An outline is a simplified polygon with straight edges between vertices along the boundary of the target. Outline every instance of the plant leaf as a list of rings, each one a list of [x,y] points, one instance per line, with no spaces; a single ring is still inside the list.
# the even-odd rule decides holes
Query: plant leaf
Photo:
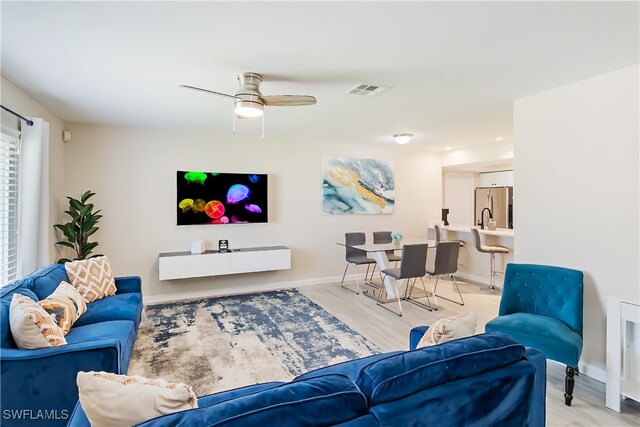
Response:
[[[93,193],[89,190],[90,191],[86,191],[81,197],[81,202],[84,203],[91,197],[96,194],[94,193]]]
[[[84,257],[82,258],[86,258],[97,245],[98,247],[98,242],[94,242],[87,244],[83,249],[81,255]]]
[[[70,198],[70,206],[74,209],[80,212],[83,208],[84,206],[82,203],[75,199]]]
[[[84,206],[80,212],[80,216],[85,216],[90,213],[94,206],[93,204],[88,204]]]
[[[60,226],[56,228],[58,228],[62,231],[65,237],[71,242],[75,241],[76,237],[76,232],[74,229],[73,224],[65,224]]]
[[[96,226],[96,221],[94,221],[90,220],[92,221],[87,221],[83,223],[81,228],[83,232],[87,232],[93,228],[100,228]]]
[[[85,232],[92,228],[93,224],[91,223],[94,221],[90,220],[86,220],[81,224],[80,228],[82,232]]]
[[[60,241],[56,243],[56,244],[72,248],[73,249],[75,249],[75,246],[71,243],[67,241]]]
[[[87,236],[91,236],[93,234],[97,231],[98,231],[99,227],[92,227],[92,228],[87,231],[86,231],[85,235]]]

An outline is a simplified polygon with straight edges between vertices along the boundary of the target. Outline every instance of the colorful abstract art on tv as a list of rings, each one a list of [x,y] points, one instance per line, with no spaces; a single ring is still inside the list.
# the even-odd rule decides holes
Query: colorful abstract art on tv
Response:
[[[268,186],[268,174],[217,173],[193,171],[177,171],[177,225],[247,223],[264,223],[268,222],[267,190]]]

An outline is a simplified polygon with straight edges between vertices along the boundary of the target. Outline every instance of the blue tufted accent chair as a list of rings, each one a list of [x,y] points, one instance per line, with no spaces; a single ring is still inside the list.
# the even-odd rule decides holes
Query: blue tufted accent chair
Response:
[[[570,407],[573,397],[574,379],[583,346],[583,275],[581,271],[558,267],[541,265],[511,263],[507,265],[504,278],[503,291],[499,309],[499,316],[486,323],[485,332],[499,331],[511,336],[523,345],[541,350],[547,358],[566,365],[565,392],[565,404]]]

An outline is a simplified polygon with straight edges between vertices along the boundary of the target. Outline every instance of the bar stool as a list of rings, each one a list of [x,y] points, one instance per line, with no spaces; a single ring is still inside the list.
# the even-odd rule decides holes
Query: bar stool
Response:
[[[510,251],[508,249],[502,246],[494,245],[482,245],[480,234],[477,228],[471,228],[472,233],[473,235],[475,248],[482,253],[490,253],[490,270],[491,272],[490,285],[488,289],[492,292],[496,289],[495,281],[495,277],[498,273],[495,269],[495,253],[507,253]]]
[[[439,224],[434,224],[435,234],[435,239],[436,243],[454,241],[459,243],[461,248],[465,246],[465,241],[461,240],[442,240],[442,235],[441,228]]]

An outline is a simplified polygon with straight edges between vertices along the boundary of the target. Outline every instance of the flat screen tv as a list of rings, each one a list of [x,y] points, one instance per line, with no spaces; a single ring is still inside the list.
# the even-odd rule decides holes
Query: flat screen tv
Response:
[[[218,173],[191,171],[177,171],[177,199],[176,204],[178,225],[208,224],[257,223],[268,223],[268,207],[267,203],[268,175],[262,174]]]

